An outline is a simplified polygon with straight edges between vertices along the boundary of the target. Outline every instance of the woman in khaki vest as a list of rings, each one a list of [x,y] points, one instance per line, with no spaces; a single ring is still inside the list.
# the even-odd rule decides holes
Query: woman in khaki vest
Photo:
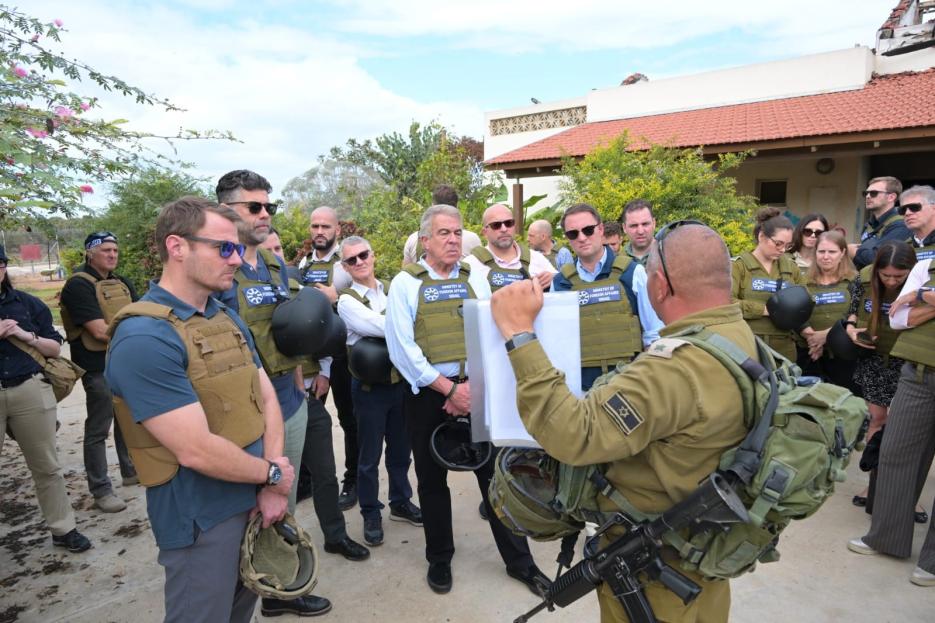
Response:
[[[796,352],[792,332],[777,328],[770,320],[766,302],[777,290],[793,285],[804,285],[800,270],[786,252],[792,243],[793,225],[776,207],[764,207],[758,211],[753,234],[757,244],[753,250],[741,254],[732,261],[732,301],[740,303],[743,316],[753,332],[772,348],[791,360],[795,360]]]
[[[839,231],[828,231],[820,235],[816,246],[815,259],[808,271],[806,279],[807,286],[815,302],[809,325],[811,331],[802,331],[806,341],[797,347],[797,363],[806,375],[817,376],[834,384],[854,389],[853,378],[855,362],[834,358],[825,344],[830,328],[837,322],[845,318],[850,308],[852,284],[857,280],[857,272],[847,253],[847,242]]]

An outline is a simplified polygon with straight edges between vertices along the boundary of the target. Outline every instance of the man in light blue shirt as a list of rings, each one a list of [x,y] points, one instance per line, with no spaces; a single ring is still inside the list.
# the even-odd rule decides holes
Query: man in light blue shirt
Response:
[[[454,552],[450,490],[447,484],[447,469],[433,458],[430,447],[433,431],[451,417],[469,415],[470,394],[461,308],[465,299],[490,297],[490,288],[485,276],[471,272],[469,267],[461,262],[462,220],[457,208],[446,205],[434,205],[422,215],[419,237],[426,254],[415,264],[410,264],[392,280],[387,299],[385,333],[391,361],[412,388],[405,397],[404,412],[416,470],[426,545],[426,558],[429,563],[427,582],[435,593],[448,593],[452,586],[451,563]],[[494,467],[492,458],[474,470],[496,544],[510,576],[522,582],[537,594],[548,585],[548,578],[536,567],[525,539],[514,535],[494,516],[487,494]]]

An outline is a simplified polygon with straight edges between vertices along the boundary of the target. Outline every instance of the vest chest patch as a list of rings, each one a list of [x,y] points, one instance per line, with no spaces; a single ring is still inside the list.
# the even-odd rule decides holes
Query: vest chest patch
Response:
[[[917,260],[920,261],[935,258],[935,249],[930,249],[928,250],[917,250],[916,253]]]
[[[422,300],[427,303],[432,303],[446,301],[456,299],[466,299],[469,295],[467,285],[463,283],[451,283],[447,284],[424,286],[421,291]]]
[[[847,301],[844,292],[838,291],[834,291],[832,292],[825,292],[814,295],[814,301],[816,305],[820,305],[844,303]]]
[[[873,311],[872,299],[867,298],[864,301],[863,307],[865,312],[869,314]],[[881,314],[888,315],[892,303],[886,303],[886,302],[881,305]]]
[[[265,305],[275,305],[280,299],[280,297],[287,298],[289,293],[282,288],[275,288],[271,285],[267,284],[261,285],[251,285],[243,288],[243,292],[244,298],[250,307],[255,307]]]
[[[508,285],[517,281],[523,280],[523,276],[521,274],[509,272],[503,272],[495,270],[491,270],[489,274],[489,281],[493,286],[500,287]]]
[[[615,285],[600,286],[587,288],[578,291],[578,301],[580,306],[585,306],[600,303],[621,301],[621,294],[620,289]]]
[[[778,280],[760,278],[752,279],[751,287],[753,291],[762,292],[776,292],[777,288]],[[790,286],[786,281],[782,281],[782,290]]]
[[[329,268],[313,268],[305,271],[303,275],[303,283],[327,283],[329,280]]]
[[[628,436],[638,428],[645,420],[626,399],[619,391],[609,398],[602,406],[616,426],[626,435]]]

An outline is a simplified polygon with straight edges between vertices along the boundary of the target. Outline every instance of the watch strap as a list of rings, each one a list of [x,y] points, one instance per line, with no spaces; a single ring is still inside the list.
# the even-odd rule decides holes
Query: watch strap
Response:
[[[505,343],[506,351],[510,352],[519,347],[538,338],[534,332],[525,331],[514,335]]]

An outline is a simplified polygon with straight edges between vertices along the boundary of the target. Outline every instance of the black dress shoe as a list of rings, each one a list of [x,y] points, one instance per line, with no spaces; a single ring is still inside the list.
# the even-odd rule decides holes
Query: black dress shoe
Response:
[[[358,500],[356,483],[349,483],[345,482],[338,497],[338,506],[341,511],[346,511],[352,508],[356,505]]]
[[[482,520],[487,521],[488,519],[488,515],[486,510],[486,506],[482,500],[478,508],[479,514]]]
[[[370,557],[370,552],[367,548],[348,537],[346,537],[337,543],[325,543],[324,548],[325,552],[335,554],[339,554],[348,560],[353,561],[363,561]]]
[[[852,505],[859,507],[866,507],[867,503],[867,497],[863,496],[855,495],[852,499]]]
[[[427,581],[431,589],[438,594],[444,594],[450,591],[453,583],[450,564],[443,562],[430,563],[427,575]]]
[[[926,511],[914,511],[914,519],[915,523],[924,524],[929,521],[929,517]]]
[[[523,570],[514,570],[507,567],[507,574],[511,577],[525,584],[530,591],[536,595],[541,597],[550,586],[551,581],[535,564]]]
[[[317,616],[322,615],[328,612],[332,609],[332,604],[328,599],[312,595],[308,595],[292,600],[282,600],[266,598],[262,598],[261,609],[262,616],[273,617],[285,614],[291,614],[299,616]]]

